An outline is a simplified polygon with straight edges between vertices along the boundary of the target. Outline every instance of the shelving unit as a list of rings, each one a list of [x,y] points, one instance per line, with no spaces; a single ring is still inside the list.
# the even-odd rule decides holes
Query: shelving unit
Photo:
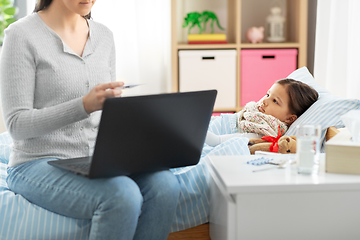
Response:
[[[297,67],[306,66],[307,52],[307,22],[308,0],[194,0],[171,0],[172,51],[172,91],[175,92],[179,91],[179,63],[178,52],[182,50],[215,50],[234,49],[237,51],[236,88],[236,107],[227,109],[214,109],[214,111],[224,112],[231,111],[233,112],[241,110],[240,101],[241,65],[241,49],[285,49],[290,48],[297,49],[298,53],[297,60]],[[186,13],[194,11],[201,11],[208,10],[215,12],[220,20],[220,24],[226,29],[225,32],[227,36],[228,44],[187,44],[187,28],[182,28],[183,19]],[[270,12],[270,6],[279,5],[285,10],[286,22],[286,37],[287,41],[283,43],[267,43],[266,38],[267,34],[266,19]],[[247,29],[253,26],[264,26],[265,30],[263,43],[252,44],[246,42],[245,37]],[[215,27],[215,33],[225,33],[216,27]],[[191,33],[198,33],[198,29],[193,28]],[[209,26],[206,31],[210,31]]]

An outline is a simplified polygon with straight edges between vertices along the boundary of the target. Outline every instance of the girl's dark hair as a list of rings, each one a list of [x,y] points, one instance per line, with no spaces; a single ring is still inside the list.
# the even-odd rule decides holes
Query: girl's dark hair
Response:
[[[33,12],[37,12],[45,9],[51,4],[52,0],[37,0],[37,4],[36,2],[35,8]],[[82,16],[86,19],[91,19],[91,11],[90,13],[84,16]]]
[[[302,82],[291,79],[282,79],[275,82],[277,83],[287,88],[287,89],[289,96],[289,110],[298,117],[300,117],[311,105],[317,101],[318,97],[319,96],[317,91],[308,85]]]

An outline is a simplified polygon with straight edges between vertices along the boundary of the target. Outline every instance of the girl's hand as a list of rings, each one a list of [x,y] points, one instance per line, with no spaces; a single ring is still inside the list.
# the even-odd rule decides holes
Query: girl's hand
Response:
[[[87,113],[89,114],[95,111],[100,110],[102,109],[105,99],[113,97],[117,97],[121,96],[122,92],[122,90],[118,88],[121,87],[125,84],[122,82],[111,82],[109,83],[103,83],[99,84],[92,89],[87,95],[83,97],[83,101],[84,107]]]

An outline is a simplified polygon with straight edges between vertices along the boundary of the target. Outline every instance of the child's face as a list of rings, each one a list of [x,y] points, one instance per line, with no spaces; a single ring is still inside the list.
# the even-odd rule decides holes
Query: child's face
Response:
[[[296,120],[296,115],[292,114],[289,109],[289,96],[286,87],[280,84],[276,83],[268,90],[268,91],[266,95],[259,101],[259,111],[265,114],[270,115],[276,118],[285,123],[290,124]]]

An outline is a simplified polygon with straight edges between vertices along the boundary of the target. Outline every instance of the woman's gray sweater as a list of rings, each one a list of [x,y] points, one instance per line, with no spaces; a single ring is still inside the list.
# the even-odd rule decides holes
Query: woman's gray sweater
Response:
[[[0,59],[0,82],[2,107],[5,124],[13,140],[13,146],[9,166],[13,167],[22,163],[41,158],[62,158],[79,157],[91,155],[93,150],[101,111],[88,115],[84,108],[82,98],[95,86],[100,83],[115,81],[115,49],[112,31],[101,24],[89,20],[89,37],[81,57],[72,51],[51,28],[44,23],[38,14],[34,13],[12,24],[6,29],[4,41]]]

